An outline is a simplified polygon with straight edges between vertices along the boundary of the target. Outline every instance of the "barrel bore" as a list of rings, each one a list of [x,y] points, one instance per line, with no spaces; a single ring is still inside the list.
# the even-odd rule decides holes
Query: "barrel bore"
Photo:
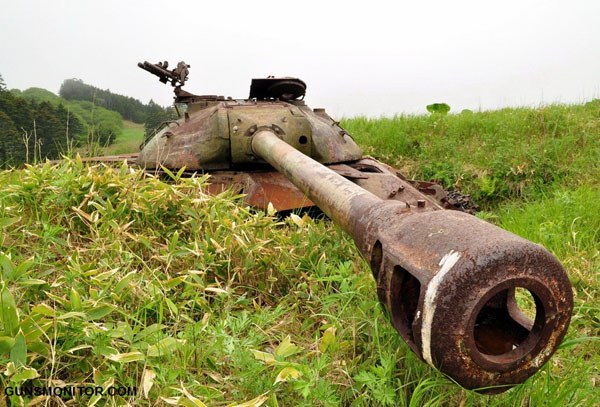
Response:
[[[500,392],[525,380],[541,368],[558,347],[568,328],[573,306],[571,285],[563,268],[553,255],[540,246],[465,213],[421,206],[413,207],[398,201],[382,200],[301,153],[280,139],[272,131],[260,130],[252,137],[252,151],[281,172],[351,236],[368,262],[377,281],[377,293],[380,300],[389,310],[391,322],[413,351],[426,362],[444,373],[466,388],[492,393]],[[532,319],[522,312],[515,296],[516,289],[530,294],[535,311]]]

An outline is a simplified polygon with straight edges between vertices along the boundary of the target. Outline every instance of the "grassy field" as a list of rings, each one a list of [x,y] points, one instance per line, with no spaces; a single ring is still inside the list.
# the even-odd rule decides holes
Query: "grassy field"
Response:
[[[122,133],[117,137],[114,143],[109,146],[104,148],[103,154],[110,155],[115,155],[140,151],[139,150],[139,145],[143,142],[144,136],[144,125],[125,120],[124,119]]]
[[[116,137],[114,142],[107,146],[100,145],[97,143],[92,143],[84,144],[74,148],[74,150],[70,152],[65,152],[66,155],[71,156],[79,154],[83,157],[99,156],[106,155],[116,155],[128,153],[138,152],[140,144],[144,141],[144,125],[125,120],[123,120],[119,135]]]
[[[481,217],[545,246],[565,264],[575,289],[575,311],[569,331],[557,354],[533,378],[501,395],[485,396],[460,388],[412,354],[392,328],[378,303],[372,274],[349,237],[329,221],[294,216],[281,220],[269,213],[255,212],[241,205],[240,197],[225,193],[213,198],[202,193],[203,178],[177,179],[169,184],[126,168],[85,167],[75,159],[56,166],[47,165],[0,173],[0,265],[2,272],[0,354],[0,386],[7,387],[27,382],[40,385],[137,386],[138,395],[121,397],[79,396],[72,405],[110,405],[261,406],[592,406],[600,404],[600,166],[600,101],[583,105],[517,109],[453,115],[402,116],[385,119],[352,118],[342,122],[368,153],[398,167],[413,178],[432,179],[471,194],[482,207]],[[30,402],[33,397],[6,397],[0,391],[0,405]],[[138,135],[133,132],[111,148],[119,149]]]

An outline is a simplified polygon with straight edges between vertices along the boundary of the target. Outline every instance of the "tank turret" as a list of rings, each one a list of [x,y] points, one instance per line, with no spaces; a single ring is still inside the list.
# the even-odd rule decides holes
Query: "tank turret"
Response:
[[[182,70],[186,69],[183,78],[187,78],[187,64],[181,61],[173,72],[166,70],[167,62],[155,65],[146,62],[138,65],[158,76],[164,83],[170,79],[175,88],[175,103],[188,106],[180,120],[167,122],[144,147],[137,159],[138,164],[146,168],[185,168],[190,171],[252,169],[267,163],[249,149],[253,134],[261,130],[270,129],[288,144],[322,164],[332,164],[359,160],[363,157],[361,150],[350,135],[322,109],[311,110],[302,100],[306,91],[306,83],[293,77],[253,79],[248,99],[235,99],[211,95],[193,95],[182,90]]]

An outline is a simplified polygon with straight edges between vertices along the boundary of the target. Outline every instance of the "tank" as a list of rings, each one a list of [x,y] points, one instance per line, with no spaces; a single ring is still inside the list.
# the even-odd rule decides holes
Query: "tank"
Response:
[[[90,160],[111,161],[126,160],[149,171],[182,170],[187,174],[210,173],[209,192],[218,193],[229,187],[244,193],[247,204],[266,209],[270,202],[279,212],[316,206],[351,236],[370,267],[377,285],[377,294],[393,326],[408,345],[424,362],[441,371],[463,387],[487,393],[498,393],[526,380],[543,366],[557,349],[568,328],[573,308],[572,289],[567,274],[557,259],[543,247],[454,208],[442,188],[432,183],[409,180],[392,167],[364,155],[350,134],[322,109],[311,109],[303,102],[307,86],[302,80],[291,77],[252,79],[248,98],[241,99],[212,95],[195,95],[181,89],[188,78],[190,66],[182,62],[170,70],[167,62],[155,64],[145,62],[137,65],[174,86],[178,119],[164,123],[142,144],[140,153]],[[535,303],[535,317],[531,320],[520,310],[515,293],[517,289],[528,290]]]

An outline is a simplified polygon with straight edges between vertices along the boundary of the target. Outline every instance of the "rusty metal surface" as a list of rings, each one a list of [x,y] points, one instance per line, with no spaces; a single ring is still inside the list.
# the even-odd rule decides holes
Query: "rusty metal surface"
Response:
[[[313,206],[315,205],[306,195],[301,192],[286,178],[277,172],[247,174],[248,182],[244,191],[246,195],[245,202],[251,206],[263,208],[267,208],[270,202],[277,211],[282,211]]]
[[[81,158],[82,162],[97,163],[113,163],[126,161],[130,165],[136,165],[136,161],[139,153],[127,153],[129,154],[124,154],[108,156],[91,157],[87,157]]]
[[[393,325],[413,350],[426,362],[449,376],[464,387],[490,393],[497,393],[523,381],[540,369],[557,349],[568,328],[573,305],[571,286],[565,271],[555,257],[542,247],[465,213],[445,210],[430,196],[424,195],[398,175],[396,184],[379,163],[368,158],[353,166],[378,180],[377,194],[371,193],[292,148],[270,131],[262,131],[253,136],[252,147],[254,152],[284,174],[331,218],[353,237],[359,249],[368,260],[378,284],[378,295],[382,303],[388,308]],[[528,289],[535,301],[536,309],[535,321],[531,321],[519,310],[514,293],[516,288]],[[397,184],[405,188],[396,194],[405,195],[404,199],[389,199]]]
[[[240,102],[225,103],[223,108],[227,110],[227,115],[229,123],[230,153],[232,167],[241,168],[256,164],[258,160],[251,150],[250,145],[252,134],[262,129],[268,129],[274,131],[285,141],[304,154],[310,156],[312,155],[312,136],[313,132],[310,123],[302,112],[296,107],[283,102],[273,102],[256,103]]]
[[[544,248],[472,216],[458,211],[434,211],[403,217],[385,231],[380,231],[377,239],[383,252],[381,264],[377,267],[379,297],[390,309],[394,325],[412,347],[426,362],[448,374],[466,388],[511,385],[522,382],[538,370],[556,350],[568,327],[573,306],[570,282],[558,261]],[[528,290],[536,301],[536,321],[529,321],[520,311],[513,297],[516,286]],[[420,289],[406,295],[403,289],[403,281],[417,281]],[[401,305],[408,301],[413,304],[409,311]],[[489,391],[504,391],[505,386]]]
[[[357,185],[371,192],[383,200],[393,200],[403,202],[410,208],[417,208],[421,209],[426,208],[440,209],[445,206],[446,202],[445,200],[446,196],[444,190],[436,194],[425,194],[414,185],[415,181],[408,180],[400,173],[395,169],[370,157],[363,157],[363,159],[346,164],[364,176],[353,180]]]
[[[328,168],[332,170],[346,178],[353,179],[368,179],[368,175],[354,168],[350,165],[344,164],[334,164],[332,165],[327,165]]]
[[[260,129],[269,128],[276,132],[290,144],[321,163],[330,164],[357,160],[362,157],[362,152],[351,136],[321,109],[314,111],[298,98],[305,96],[306,84],[298,78],[268,78],[252,80],[250,99],[235,99],[212,95],[195,95],[182,89],[189,75],[189,66],[181,61],[175,69],[169,70],[167,61],[155,64],[147,62],[137,64],[143,69],[159,77],[160,82],[169,82],[174,86],[175,104],[186,104],[187,108],[182,115],[178,108],[179,119],[162,128],[156,130],[154,136],[145,142],[137,163],[144,168],[155,169],[162,166],[172,169],[178,169],[184,166],[189,170],[252,170],[261,160],[252,154],[249,143],[252,134]]]
[[[260,78],[252,79],[251,84],[249,99],[266,100],[264,99],[281,100],[292,100],[304,97],[306,90],[306,83],[300,79],[288,77],[276,78],[271,76],[267,78]]]
[[[257,208],[267,209],[270,202],[277,211],[285,211],[295,209],[307,208],[315,205],[312,201],[281,173],[273,170],[269,171],[236,172],[232,171],[220,171],[212,172],[207,189],[209,193],[216,194],[232,188],[237,192],[245,194],[244,203]],[[368,179],[368,175],[356,170],[345,163],[326,166],[336,173],[351,180]]]
[[[274,170],[258,171],[218,171],[211,171],[207,191],[212,194],[217,194],[232,188],[237,192],[246,194],[245,201],[248,205],[265,210],[271,202],[277,211],[283,211],[310,207],[315,205],[310,199],[282,174]],[[418,190],[412,187],[412,182],[399,177],[396,170],[369,157],[345,164],[331,164],[326,167],[382,199],[397,200],[406,203],[410,206],[417,207],[422,204],[440,207],[442,201],[437,201],[437,196],[431,197],[420,194]],[[139,153],[82,158],[84,162],[101,163],[116,163],[125,160],[130,166],[135,166]],[[181,175],[186,176],[202,173],[194,170],[187,170]],[[161,169],[146,169],[150,173],[158,175],[163,174]]]
[[[172,86],[183,86],[188,78],[190,65],[189,65],[182,61],[178,63],[174,69],[168,70],[169,65],[167,61],[161,62],[154,64],[145,61],[142,63],[138,63],[138,67],[158,76],[160,82],[165,83],[170,82]]]
[[[169,124],[161,130],[147,143],[139,154],[137,162],[141,167],[148,169],[156,169],[162,166],[172,169],[177,169],[185,167],[189,170],[226,170],[231,168],[230,155],[230,146],[227,113],[219,104],[202,110],[187,119],[183,119]]]
[[[289,180],[279,173],[275,171],[246,173],[248,172],[226,172],[222,171],[211,174],[207,191],[212,194],[218,194],[228,189],[232,189],[236,192],[245,194],[244,202],[249,205],[258,208],[267,209],[270,202],[277,211],[283,211],[314,206],[314,203],[295,187]]]

